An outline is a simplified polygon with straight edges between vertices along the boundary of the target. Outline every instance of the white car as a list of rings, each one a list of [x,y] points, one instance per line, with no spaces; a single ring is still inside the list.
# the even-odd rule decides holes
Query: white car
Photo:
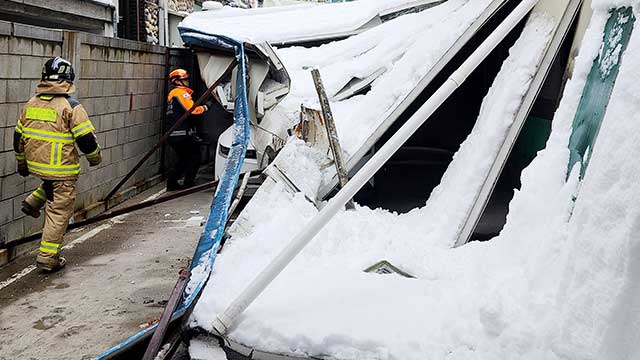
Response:
[[[222,133],[218,139],[216,150],[215,163],[215,178],[217,181],[223,173],[226,161],[230,151],[230,147],[233,137],[233,127],[230,127]],[[255,147],[250,143],[247,148],[245,159],[240,173],[244,173],[259,169],[261,168],[258,161]]]
[[[274,105],[259,118],[251,122],[250,133],[250,140],[241,173],[256,170],[262,170],[272,161],[285,144],[292,131],[291,126],[291,121]],[[381,70],[365,78],[353,78],[337,93],[331,98],[336,101],[341,101],[366,92],[374,80],[385,72]],[[233,138],[233,125],[220,134],[217,143],[215,165],[215,179],[219,178],[224,170],[224,164],[228,156]],[[223,106],[228,110],[231,103],[222,101]]]
[[[250,139],[247,149],[241,173],[257,170],[262,170],[274,159],[277,153],[285,144],[288,137],[289,121],[286,117],[275,109],[266,112],[262,118],[256,118],[252,117],[250,124]],[[219,137],[217,142],[215,164],[215,178],[218,179],[224,171],[224,166],[232,145],[234,127],[230,125]]]

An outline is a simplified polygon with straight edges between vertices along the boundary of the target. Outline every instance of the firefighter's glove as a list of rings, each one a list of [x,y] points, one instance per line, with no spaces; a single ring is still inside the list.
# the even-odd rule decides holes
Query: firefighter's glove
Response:
[[[24,177],[30,176],[29,175],[29,171],[26,162],[18,161],[17,166],[17,170],[18,174]]]
[[[216,101],[212,98],[210,97],[205,101],[204,105],[206,108],[206,110],[209,110],[214,105],[214,101]]]
[[[96,166],[100,164],[102,160],[101,153],[101,149],[99,145],[98,145],[95,151],[91,153],[85,155],[91,167],[92,166]]]

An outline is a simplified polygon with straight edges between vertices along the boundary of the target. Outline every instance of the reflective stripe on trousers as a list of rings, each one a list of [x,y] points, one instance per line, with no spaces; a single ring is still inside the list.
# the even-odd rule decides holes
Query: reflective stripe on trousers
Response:
[[[55,243],[49,242],[42,240],[41,243],[39,251],[43,253],[55,255],[59,253],[59,248],[61,244],[59,243]]]
[[[69,221],[73,214],[76,195],[76,180],[62,180],[60,181],[51,181],[53,192],[53,198],[46,203],[45,220],[40,250],[40,256],[53,257],[57,256],[65,234]]]

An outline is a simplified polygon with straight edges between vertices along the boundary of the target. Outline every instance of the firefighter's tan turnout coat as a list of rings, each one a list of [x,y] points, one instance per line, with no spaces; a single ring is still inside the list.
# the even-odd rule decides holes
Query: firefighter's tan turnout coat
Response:
[[[70,218],[73,214],[75,197],[75,183],[80,173],[80,157],[77,147],[82,151],[91,165],[98,165],[101,160],[100,146],[96,143],[95,129],[82,105],[70,95],[76,90],[72,83],[64,81],[41,81],[36,88],[36,95],[29,100],[22,110],[15,129],[14,138],[14,149],[19,173],[23,175],[32,174],[43,180],[43,184],[24,201],[34,208],[39,209],[46,205],[46,217],[38,262],[57,261],[60,248]]]

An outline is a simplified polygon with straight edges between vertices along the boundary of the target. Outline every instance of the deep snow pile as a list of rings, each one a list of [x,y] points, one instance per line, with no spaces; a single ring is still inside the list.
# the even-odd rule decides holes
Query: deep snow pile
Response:
[[[299,5],[250,9],[245,9],[226,7],[216,10],[211,10],[192,14],[183,20],[179,26],[186,29],[194,30],[214,35],[224,35],[239,40],[251,42],[284,42],[313,37],[329,37],[355,31],[385,11],[400,6],[415,2],[415,0],[360,0],[348,2],[327,4],[303,3]]]
[[[441,203],[437,212],[426,207],[401,216],[381,210],[360,209],[339,214],[245,312],[229,334],[232,339],[261,350],[352,359],[637,359],[640,354],[640,243],[637,239],[640,215],[640,163],[636,160],[640,135],[640,35],[635,31],[623,60],[620,74],[584,181],[578,186],[577,167],[566,182],[566,171],[571,124],[591,65],[598,53],[610,1],[594,0],[595,11],[571,80],[567,85],[547,146],[522,175],[523,187],[512,200],[507,224],[500,236],[487,243],[472,243],[457,249],[447,248],[450,222],[437,226],[441,211],[456,215],[461,187],[455,183],[460,176],[475,178],[455,162],[469,166],[477,150],[488,156],[508,124],[490,121],[486,113],[500,111],[506,120],[522,91],[521,84],[534,70],[530,50],[542,47],[549,34],[543,18],[529,26],[513,48],[484,104],[477,124],[429,202]],[[317,211],[301,194],[290,195],[281,185],[269,182],[249,204],[234,234],[219,257],[212,277],[194,312],[194,323],[209,330],[214,318]],[[384,258],[417,277],[413,279],[362,273],[363,269]],[[313,171],[313,161],[300,163]],[[482,163],[471,168],[481,173]],[[629,3],[615,0],[616,5]]]

